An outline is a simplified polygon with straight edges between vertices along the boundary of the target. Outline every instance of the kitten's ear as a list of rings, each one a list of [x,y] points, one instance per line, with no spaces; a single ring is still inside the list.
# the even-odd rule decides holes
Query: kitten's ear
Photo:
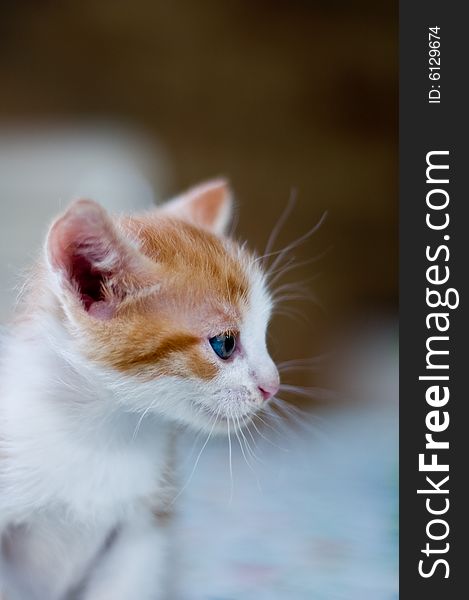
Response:
[[[231,219],[232,207],[232,194],[229,186],[226,180],[222,179],[217,179],[206,182],[190,189],[186,192],[162,206],[160,210],[163,214],[173,215],[210,231],[218,235],[222,235],[225,231]]]
[[[111,319],[119,303],[144,275],[145,265],[144,258],[117,229],[104,209],[94,201],[81,199],[72,203],[65,213],[54,222],[50,229],[46,244],[47,261],[52,272],[57,275],[56,282],[59,287],[59,294],[94,317],[103,320]]]

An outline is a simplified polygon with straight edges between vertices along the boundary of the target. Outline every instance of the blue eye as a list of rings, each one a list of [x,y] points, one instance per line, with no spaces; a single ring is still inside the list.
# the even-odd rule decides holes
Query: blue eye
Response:
[[[221,359],[225,360],[229,358],[235,350],[236,346],[236,339],[234,335],[230,333],[225,333],[213,337],[209,339],[209,341],[214,351]]]

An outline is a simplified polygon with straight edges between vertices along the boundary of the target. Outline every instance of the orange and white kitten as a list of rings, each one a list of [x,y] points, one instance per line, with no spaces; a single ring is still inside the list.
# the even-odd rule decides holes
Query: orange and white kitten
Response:
[[[49,228],[43,256],[31,275],[14,327],[3,343],[0,403],[0,591],[7,600],[61,600],[73,597],[82,600],[155,600],[162,597],[165,545],[162,521],[169,497],[167,450],[175,425],[186,425],[200,430],[227,432],[227,423],[246,424],[279,387],[278,372],[266,349],[265,339],[272,303],[258,259],[223,234],[231,215],[231,195],[224,181],[213,181],[197,187],[160,207],[139,215],[112,217],[92,200],[76,200]]]

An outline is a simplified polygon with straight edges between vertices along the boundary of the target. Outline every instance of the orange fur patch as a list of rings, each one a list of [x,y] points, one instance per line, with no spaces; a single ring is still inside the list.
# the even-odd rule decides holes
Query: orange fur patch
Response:
[[[144,217],[136,218],[127,221],[127,227],[137,235],[141,244],[141,249],[144,254],[174,275],[188,276],[191,280],[191,287],[195,284],[200,290],[215,289],[235,303],[247,295],[249,284],[245,271],[241,268],[240,262],[229,252],[220,238],[181,220],[154,216],[148,220]]]

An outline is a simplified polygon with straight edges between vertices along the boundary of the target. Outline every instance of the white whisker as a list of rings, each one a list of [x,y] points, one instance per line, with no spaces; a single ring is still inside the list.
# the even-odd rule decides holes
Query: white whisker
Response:
[[[259,436],[273,446],[283,451],[288,452],[288,449],[279,446],[273,442],[263,434],[260,430],[256,425],[254,421],[251,421],[252,424]],[[252,416],[256,416],[258,415],[254,415]]]
[[[293,394],[322,401],[335,401],[340,399],[337,393],[331,390],[328,390],[324,388],[314,387],[305,387],[288,384],[280,384],[280,390]]]
[[[327,217],[327,210],[322,215],[319,221],[310,229],[304,234],[280,250],[275,253],[271,253],[271,255],[277,254],[276,258],[270,266],[268,270],[268,274],[275,270],[279,266],[281,262],[288,253],[299,246],[315,233],[322,225]]]
[[[238,424],[238,428],[235,432],[245,461],[247,465],[254,475],[259,490],[262,491],[262,489],[256,471],[248,460],[244,450],[243,445],[239,436],[238,431],[242,436],[246,444],[246,451],[249,446],[243,432],[239,420],[239,416],[235,415]]]
[[[277,429],[270,423],[265,420],[264,420],[258,413],[254,415],[263,425],[269,427],[272,431],[278,435],[282,435],[281,431]],[[267,411],[270,416],[273,413],[268,412],[268,404],[264,409],[264,415]]]
[[[233,497],[234,485],[233,477],[232,458],[232,445],[231,441],[230,422],[230,418],[228,415],[227,417],[228,442],[229,452],[229,461],[230,483],[230,505],[231,505]]]
[[[190,483],[192,479],[198,465],[203,452],[208,443],[210,439],[216,424],[218,421],[220,410],[218,410],[214,417],[214,421],[207,437],[197,457],[191,472],[186,482],[181,489],[173,499],[171,502],[171,506],[184,491]]]
[[[308,358],[288,360],[277,363],[277,367],[280,372],[283,372],[284,370],[303,369],[309,368],[314,370],[319,368],[320,365],[326,360],[330,358],[330,354],[324,354]]]
[[[139,431],[144,418],[148,413],[155,405],[156,403],[156,399],[154,399],[144,411],[140,417],[134,430],[132,437],[132,441],[136,441],[135,440]]]
[[[242,454],[247,465],[252,471],[253,469],[251,465],[247,459],[244,449],[244,447],[241,442],[241,440],[238,434],[238,431],[240,428],[239,420],[235,414],[235,418],[237,419],[238,423],[238,427],[239,428],[235,429],[235,434],[238,440],[238,441]]]
[[[269,236],[263,255],[261,259],[264,265],[267,258],[271,255],[271,251],[280,232],[287,219],[294,207],[296,203],[297,195],[297,191],[294,187],[290,192],[290,196],[286,205],[283,211],[272,230],[271,234]]]
[[[254,459],[261,463],[263,462],[255,453],[252,448],[245,435],[244,434],[243,430],[240,426],[240,433],[242,436],[244,440],[246,449]],[[243,417],[242,416],[240,417],[244,427],[249,431],[249,432],[255,447],[255,441],[250,430],[248,430],[248,427]]]

